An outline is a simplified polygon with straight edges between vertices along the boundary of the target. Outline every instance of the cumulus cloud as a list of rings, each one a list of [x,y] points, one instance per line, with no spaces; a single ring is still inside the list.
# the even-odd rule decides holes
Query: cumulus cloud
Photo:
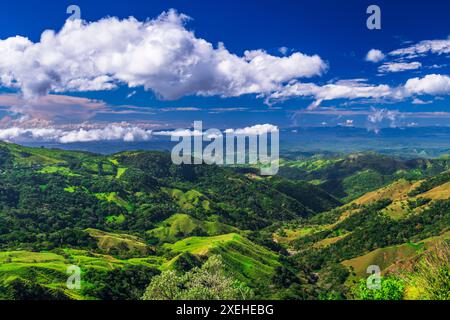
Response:
[[[145,141],[151,139],[151,131],[142,129],[137,127],[131,127],[109,126],[105,127],[107,128],[100,129],[96,129],[86,130],[82,129],[70,131],[65,133],[60,137],[59,141],[62,143],[81,142],[85,142],[107,140],[122,140],[126,142],[139,141]]]
[[[27,98],[39,96],[51,92],[102,90],[110,90],[123,83],[132,88],[141,86],[154,92],[163,99],[176,99],[183,96],[192,95],[233,97],[245,94],[264,94],[280,88],[284,83],[295,79],[320,75],[326,70],[327,64],[317,55],[310,56],[297,52],[281,57],[270,55],[262,50],[245,51],[242,57],[228,51],[222,43],[215,47],[204,39],[198,38],[184,26],[188,17],[171,10],[155,19],[141,22],[133,18],[122,20],[115,18],[107,18],[90,23],[79,20],[68,20],[59,32],[48,30],[42,33],[40,41],[35,43],[26,38],[18,36],[0,40],[0,81],[4,86],[19,88]]]
[[[380,50],[376,49],[372,49],[367,53],[366,57],[366,61],[376,63],[384,59],[385,57],[385,55]]]
[[[422,64],[419,62],[412,62],[408,63],[402,62],[387,62],[389,63],[385,63],[378,68],[378,71],[382,73],[395,72],[399,72],[418,69],[422,67]]]
[[[0,129],[0,140],[9,141],[14,141],[18,139],[28,139],[50,141],[57,140],[60,135],[61,135],[61,131],[56,129],[48,128],[28,128],[28,129],[17,127],[12,127],[10,128]]]
[[[440,40],[425,40],[411,46],[395,50],[389,53],[390,55],[395,56],[403,56],[407,58],[414,58],[418,56],[422,56],[429,53],[441,55],[439,54],[446,54],[450,53],[450,38],[446,39]]]
[[[405,85],[406,90],[412,94],[417,94],[440,95],[446,95],[450,94],[450,77],[445,75],[435,74],[431,74],[421,78],[413,78],[408,80]]]
[[[81,128],[76,130],[65,130],[54,128],[27,128],[15,127],[0,129],[0,140],[12,141],[23,140],[54,141],[54,142],[65,143],[84,142],[121,140],[126,142],[139,141],[148,141],[151,137],[151,131],[136,127],[125,127],[114,125],[110,125],[101,129],[85,129]]]
[[[14,126],[0,129],[0,140],[12,142],[29,141],[55,142],[65,144],[79,142],[112,141],[122,141],[126,142],[141,141],[148,141],[154,136],[168,136],[181,137],[204,136],[210,139],[217,138],[217,133],[212,134],[206,131],[183,129],[171,131],[153,131],[137,126],[127,125],[111,124],[104,127],[98,128],[84,128],[70,129],[59,127],[53,127],[27,128],[18,126]],[[223,131],[224,134],[244,135],[248,136],[265,134],[278,131],[278,127],[270,124],[259,124],[253,126],[237,129],[228,129]]]
[[[243,128],[233,129],[227,129],[222,132],[225,134],[244,135],[251,136],[256,135],[260,135],[264,134],[278,131],[278,127],[271,124],[259,124],[252,126]],[[206,131],[183,129],[177,129],[179,130],[167,131],[157,131],[153,132],[153,135],[168,136],[180,137],[199,136],[206,135],[210,138],[216,136],[210,134]]]

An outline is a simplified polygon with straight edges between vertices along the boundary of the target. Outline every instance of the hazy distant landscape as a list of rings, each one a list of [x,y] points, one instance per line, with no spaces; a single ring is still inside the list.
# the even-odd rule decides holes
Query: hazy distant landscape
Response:
[[[382,129],[377,133],[361,128],[335,127],[327,127],[325,128],[295,128],[281,129],[280,136],[281,154],[288,156],[296,153],[318,153],[322,152],[347,153],[366,151],[374,151],[380,153],[407,158],[431,158],[443,156],[450,153],[450,127],[389,128]],[[60,148],[70,150],[81,150],[105,154],[109,154],[127,150],[151,150],[170,151],[177,142],[170,142],[170,137],[158,136],[153,136],[151,140],[147,141],[126,142],[120,141],[102,141],[67,143],[58,143],[41,141],[37,142],[25,140],[18,142],[25,145],[37,147],[44,146],[48,148]]]

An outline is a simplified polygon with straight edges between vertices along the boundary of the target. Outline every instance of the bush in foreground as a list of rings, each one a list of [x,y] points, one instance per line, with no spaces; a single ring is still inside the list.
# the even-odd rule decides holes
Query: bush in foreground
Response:
[[[190,271],[183,274],[180,274],[172,270],[165,271],[159,275],[154,277],[147,288],[142,298],[144,300],[243,300],[253,298],[253,291],[243,283],[231,277],[225,273],[223,261],[219,256],[211,256],[202,267],[195,267]]]

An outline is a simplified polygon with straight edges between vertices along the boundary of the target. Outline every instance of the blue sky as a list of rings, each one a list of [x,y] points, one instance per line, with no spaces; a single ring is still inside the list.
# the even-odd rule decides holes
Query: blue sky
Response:
[[[129,1],[10,1],[0,6],[0,50],[11,50],[0,58],[0,74],[2,78],[0,101],[3,128],[33,126],[50,127],[119,122],[150,127],[170,127],[189,126],[193,120],[203,120],[207,125],[222,128],[249,126],[269,122],[280,127],[352,125],[369,127],[421,125],[450,125],[450,84],[449,71],[450,23],[448,17],[450,2],[441,0],[417,1],[331,1],[243,1],[163,0]],[[83,24],[95,24],[101,19],[124,18],[134,17],[141,28],[172,7],[180,21],[160,24],[156,29],[169,30],[168,23],[180,23],[181,32],[192,32],[193,38],[183,33],[183,40],[173,40],[158,30],[147,36],[146,41],[158,34],[164,46],[162,56],[157,56],[158,46],[142,47],[129,57],[126,49],[113,47],[114,39],[96,50],[106,51],[92,58],[94,66],[80,72],[80,57],[72,57],[69,52],[71,47],[61,41],[52,49],[50,40],[43,46],[41,36],[44,30],[55,30],[54,38],[62,37],[59,33],[67,18],[66,9],[71,3],[80,6]],[[143,59],[142,68],[102,67],[104,63],[112,65],[113,54],[109,55],[104,46],[111,46],[111,51],[120,52],[120,63],[129,59]],[[376,3],[381,9],[381,30],[366,29],[366,7]],[[133,48],[143,45],[131,39],[134,30],[118,33],[111,26],[109,35]],[[176,60],[168,60],[166,68],[149,69],[168,56],[167,47],[173,45],[176,41]],[[71,38],[80,41],[75,52],[91,40],[94,27]],[[6,39],[17,36],[28,38],[29,43],[22,42],[12,51]],[[191,52],[191,46],[201,45],[200,40],[212,45],[211,51]],[[28,50],[26,58],[34,63],[19,63],[16,54]],[[227,67],[218,62],[223,54],[220,43],[224,44]],[[367,59],[368,52],[374,49],[379,58]],[[210,58],[208,62],[198,66],[193,60]],[[223,74],[229,80],[222,82],[216,78]],[[181,66],[173,67],[176,62],[187,58]],[[90,51],[80,51],[88,61]],[[107,37],[109,28],[99,29]],[[184,80],[187,88],[178,90]],[[247,50],[256,50],[245,58]],[[95,44],[85,50],[94,50]]]

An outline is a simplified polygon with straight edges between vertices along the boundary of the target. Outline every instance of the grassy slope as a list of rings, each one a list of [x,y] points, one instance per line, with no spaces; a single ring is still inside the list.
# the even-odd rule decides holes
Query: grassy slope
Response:
[[[181,240],[173,244],[166,244],[165,247],[175,253],[189,252],[196,255],[202,256],[206,256],[214,254],[220,254],[229,270],[242,280],[248,281],[254,285],[258,285],[267,284],[275,272],[275,268],[279,266],[278,255],[263,247],[258,245],[235,233],[213,237],[193,237]]]
[[[149,246],[141,239],[135,236],[124,234],[110,233],[90,228],[85,231],[88,232],[91,237],[95,238],[98,242],[98,247],[102,250],[108,253],[114,249],[119,253],[123,252],[124,254],[128,253],[135,254],[147,255],[150,250]]]
[[[89,299],[89,297],[83,296],[78,290],[68,290],[66,286],[67,275],[67,268],[72,265],[80,267],[82,273],[89,269],[104,270],[110,270],[114,268],[121,268],[127,265],[143,265],[151,267],[157,267],[161,265],[161,258],[156,257],[138,258],[123,260],[118,259],[108,255],[95,254],[84,250],[64,249],[57,253],[46,252],[12,251],[0,252],[0,287],[7,288],[9,283],[16,279],[21,279],[27,282],[40,285],[49,290],[57,290],[72,299]],[[0,299],[5,298],[0,295]]]
[[[281,236],[279,231],[275,232],[273,236],[274,240],[287,248],[291,252],[295,254],[296,250],[292,250],[291,246],[296,239],[312,235],[325,230],[330,230],[350,217],[361,210],[354,206],[368,205],[377,201],[385,199],[389,199],[393,202],[381,211],[393,219],[401,219],[406,217],[411,214],[419,214],[428,207],[435,201],[450,198],[450,182],[444,182],[430,190],[412,197],[408,194],[426,180],[422,180],[415,182],[411,182],[404,179],[399,179],[389,185],[368,193],[340,208],[342,212],[336,222],[322,225],[312,225],[302,226],[295,228],[284,228]],[[365,275],[366,268],[372,264],[379,265],[383,268],[387,267],[395,262],[406,258],[410,258],[417,255],[417,248],[412,244],[405,244],[386,248],[380,248],[365,255],[342,263],[347,266],[353,265],[358,276]],[[313,248],[322,248],[333,244],[343,239],[351,233],[341,235],[328,237],[313,243]],[[432,200],[430,202],[413,209],[409,208],[408,201],[414,201],[421,198],[427,198]],[[448,232],[443,235],[448,238]],[[426,239],[425,242],[433,240]]]
[[[347,267],[352,268],[357,278],[368,276],[366,272],[368,266],[373,265],[378,265],[383,272],[398,262],[409,259],[416,256],[440,240],[446,239],[450,239],[450,230],[441,235],[425,239],[416,244],[412,243],[407,243],[399,245],[382,248],[377,249],[366,254],[352,259],[343,261],[342,264]]]
[[[352,202],[353,203],[362,205],[384,199],[389,199],[393,202],[382,211],[393,219],[400,219],[405,217],[409,214],[419,213],[428,207],[433,201],[447,199],[450,197],[450,183],[448,182],[438,186],[428,191],[413,197],[407,195],[424,181],[411,182],[401,179],[385,187],[375,191],[368,193]],[[431,202],[414,209],[408,208],[408,201],[414,201],[421,198],[426,199],[431,199]]]
[[[224,260],[229,270],[238,278],[249,283],[254,286],[268,285],[271,278],[275,273],[275,268],[281,265],[278,260],[278,255],[269,250],[254,243],[239,234],[233,233],[211,237],[193,237],[184,239],[172,244],[167,244],[163,247],[176,256],[168,262],[162,257],[148,254],[148,246],[137,237],[125,234],[115,234],[93,229],[85,230],[93,237],[98,239],[98,247],[107,252],[114,248],[123,248],[124,243],[129,250],[142,254],[140,258],[122,259],[106,254],[99,254],[84,250],[70,249],[59,249],[53,252],[8,251],[0,252],[0,287],[7,288],[9,283],[18,278],[30,283],[38,284],[49,290],[56,290],[73,299],[87,299],[91,297],[83,296],[81,292],[67,289],[65,283],[68,276],[66,272],[70,265],[79,266],[84,273],[87,269],[110,270],[124,267],[128,265],[142,265],[159,268],[163,270],[168,269],[181,253],[188,252],[200,256],[208,256],[214,254],[220,254]]]
[[[162,242],[175,242],[185,237],[197,235],[193,233],[201,233],[210,236],[214,236],[239,231],[238,229],[216,221],[201,221],[186,214],[175,214],[159,224],[157,228],[148,231],[148,234],[157,238]]]

